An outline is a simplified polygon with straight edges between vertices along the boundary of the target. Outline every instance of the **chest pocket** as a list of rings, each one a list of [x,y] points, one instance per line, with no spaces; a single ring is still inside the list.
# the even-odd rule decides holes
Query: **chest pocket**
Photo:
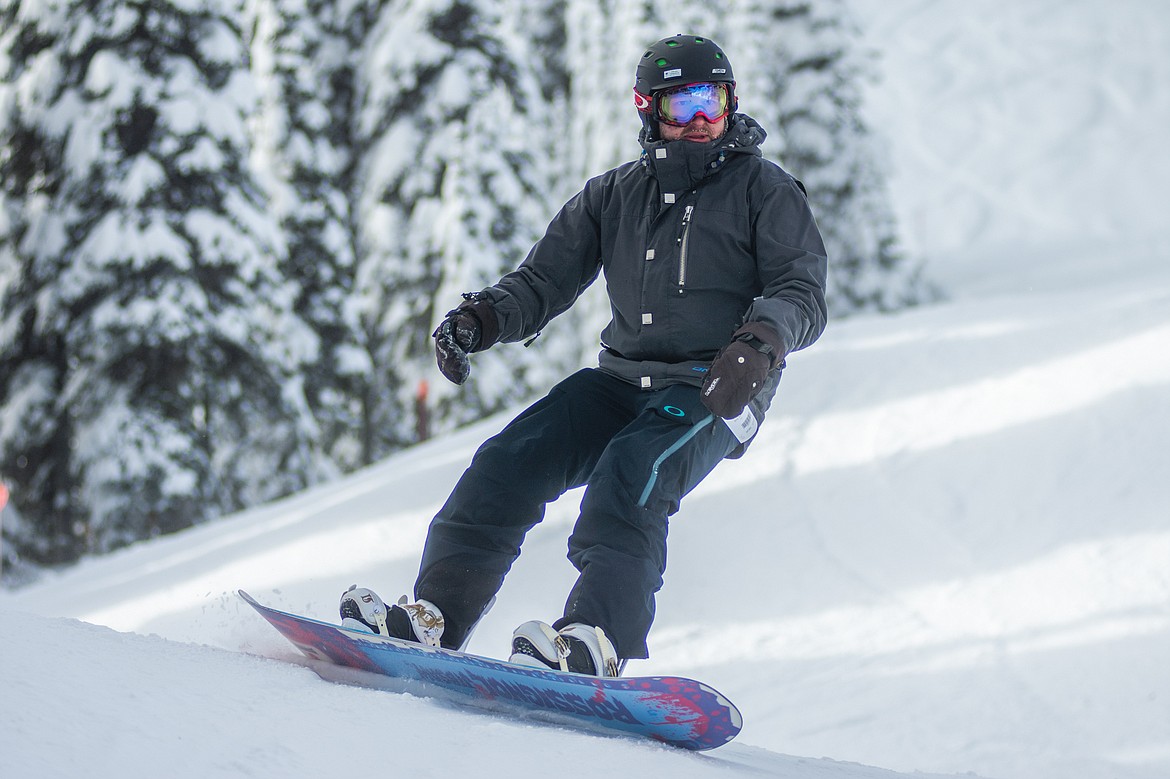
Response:
[[[750,230],[738,227],[743,219],[738,214],[696,208],[683,228],[684,240],[680,241],[679,287],[687,291],[702,292],[715,291],[740,296],[754,297],[758,293],[759,277],[750,242]]]

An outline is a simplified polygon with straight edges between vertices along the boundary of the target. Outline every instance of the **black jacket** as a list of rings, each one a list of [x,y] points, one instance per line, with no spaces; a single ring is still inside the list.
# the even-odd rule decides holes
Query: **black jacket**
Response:
[[[699,385],[712,359],[744,322],[764,322],[777,333],[786,355],[816,341],[826,325],[825,283],[827,259],[825,249],[800,182],[759,154],[765,133],[752,118],[737,113],[723,138],[715,143],[643,142],[643,157],[594,178],[562,208],[520,267],[480,294],[492,302],[499,321],[499,339],[510,343],[528,338],[569,307],[603,270],[613,318],[602,334],[601,369],[649,389],[677,383]],[[774,370],[773,380],[753,405],[761,419],[780,373]]]

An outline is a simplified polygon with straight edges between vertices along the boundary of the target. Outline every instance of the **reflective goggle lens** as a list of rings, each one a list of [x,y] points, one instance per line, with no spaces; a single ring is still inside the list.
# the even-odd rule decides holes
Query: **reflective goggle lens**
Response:
[[[659,120],[668,124],[682,126],[690,122],[696,116],[701,114],[710,122],[715,122],[723,118],[729,111],[729,93],[726,84],[700,83],[661,93],[655,97],[655,102]]]

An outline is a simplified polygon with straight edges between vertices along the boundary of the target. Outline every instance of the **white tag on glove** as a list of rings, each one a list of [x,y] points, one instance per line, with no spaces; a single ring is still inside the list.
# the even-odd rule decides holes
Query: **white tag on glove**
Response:
[[[750,406],[746,406],[741,414],[732,419],[722,419],[735,437],[741,443],[747,443],[756,433],[758,429],[758,423],[751,411]]]

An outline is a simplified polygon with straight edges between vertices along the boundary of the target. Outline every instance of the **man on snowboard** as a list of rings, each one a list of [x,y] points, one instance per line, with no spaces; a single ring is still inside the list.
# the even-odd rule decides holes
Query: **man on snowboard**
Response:
[[[343,623],[403,639],[460,650],[502,585],[528,530],[542,519],[545,505],[573,487],[587,486],[569,542],[569,558],[580,573],[558,621],[524,623],[514,632],[511,661],[537,667],[616,677],[627,659],[648,657],[646,642],[665,568],[668,520],[685,496],[724,458],[741,456],[770,405],[788,354],[811,345],[825,329],[826,251],[800,182],[759,154],[766,133],[751,117],[738,113],[731,63],[711,39],[678,34],[648,48],[636,69],[634,101],[642,120],[642,156],[592,179],[560,211],[519,268],[451,310],[434,334],[439,370],[457,385],[469,378],[471,353],[530,338],[575,301],[603,270],[613,318],[604,330],[598,367],[573,373],[481,447],[430,526],[414,591],[416,601],[388,608],[368,589],[351,588],[341,599]]]

